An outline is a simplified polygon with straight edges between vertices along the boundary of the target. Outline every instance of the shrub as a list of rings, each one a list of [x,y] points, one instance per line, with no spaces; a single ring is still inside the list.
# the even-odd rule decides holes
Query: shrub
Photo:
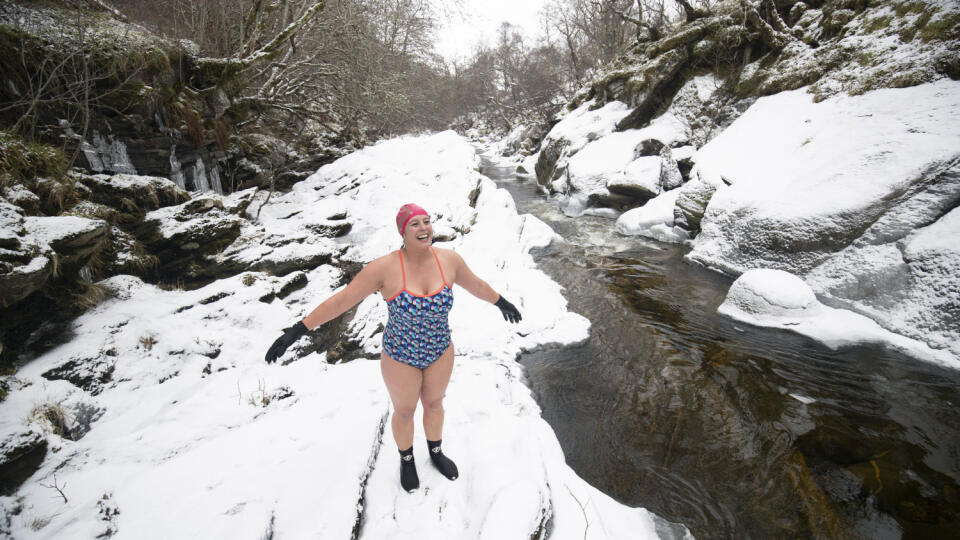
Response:
[[[7,185],[13,183],[31,183],[38,177],[45,177],[57,180],[61,179],[66,171],[66,161],[62,152],[58,149],[51,146],[33,142],[29,142],[14,134],[0,130],[0,185]]]

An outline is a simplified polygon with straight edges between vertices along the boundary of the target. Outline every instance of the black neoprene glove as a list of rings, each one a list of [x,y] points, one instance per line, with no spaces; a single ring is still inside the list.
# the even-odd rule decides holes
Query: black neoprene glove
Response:
[[[522,318],[520,313],[515,306],[501,295],[495,304],[501,311],[505,320],[514,323],[519,322]]]
[[[283,355],[289,346],[295,342],[301,337],[309,331],[301,320],[299,321],[289,329],[271,345],[266,354],[265,359],[266,363],[274,363],[279,357]]]

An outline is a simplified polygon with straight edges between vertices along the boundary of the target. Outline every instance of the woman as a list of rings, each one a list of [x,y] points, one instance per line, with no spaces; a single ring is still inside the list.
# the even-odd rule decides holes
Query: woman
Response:
[[[516,307],[492,289],[486,282],[474,275],[460,256],[453,251],[431,247],[433,232],[429,216],[423,208],[412,203],[401,207],[396,217],[397,228],[403,239],[403,248],[368,263],[346,287],[326,300],[274,342],[266,354],[266,362],[273,363],[293,343],[307,332],[337,317],[374,292],[379,292],[387,302],[389,315],[383,334],[383,350],[380,361],[381,373],[394,407],[391,426],[401,459],[401,486],[409,492],[420,487],[413,456],[413,416],[419,399],[423,407],[423,424],[432,463],[447,479],[454,480],[458,477],[457,467],[441,450],[444,413],[442,402],[453,368],[454,350],[450,337],[448,314],[453,302],[452,284],[459,285],[478,298],[494,303],[508,321],[515,323],[522,318]]]

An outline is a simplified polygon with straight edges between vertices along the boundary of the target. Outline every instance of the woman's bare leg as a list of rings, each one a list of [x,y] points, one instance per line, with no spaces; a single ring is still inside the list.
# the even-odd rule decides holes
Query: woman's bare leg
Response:
[[[443,400],[452,372],[454,361],[454,348],[452,343],[432,365],[422,370],[422,385],[419,398],[423,406],[423,421],[424,429],[427,440],[436,441],[442,439],[442,434],[444,417]]]
[[[420,369],[400,362],[393,359],[383,352],[380,359],[382,376],[393,404],[394,409],[391,419],[391,426],[394,438],[399,450],[406,450],[412,446],[414,429],[413,417],[421,391],[423,380],[423,373]]]

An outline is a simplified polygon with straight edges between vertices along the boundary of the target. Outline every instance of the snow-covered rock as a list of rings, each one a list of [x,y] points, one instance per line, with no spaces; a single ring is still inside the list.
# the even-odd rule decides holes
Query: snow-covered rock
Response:
[[[626,165],[624,170],[607,178],[605,187],[611,192],[620,194],[635,198],[654,198],[661,192],[661,184],[660,180],[663,173],[663,160],[658,156],[643,156],[635,159]]]
[[[686,231],[674,225],[674,208],[681,190],[675,189],[664,192],[641,207],[630,210],[619,216],[615,224],[615,229],[619,234],[644,236],[667,242],[682,242],[690,238]]]
[[[613,132],[618,121],[630,112],[626,104],[614,100],[598,108],[592,100],[565,115],[548,133],[541,144],[541,150],[538,155],[535,167],[538,183],[555,192],[567,192],[564,179],[569,158],[578,152],[589,142],[600,138]]]
[[[225,208],[222,197],[215,194],[205,194],[182,204],[166,207],[147,213],[140,228],[139,236],[159,260],[162,273],[172,275],[183,273],[190,278],[206,275],[221,275],[217,268],[210,268],[214,261],[208,261],[205,256],[214,254],[231,244],[239,235],[246,220],[233,214]]]
[[[664,146],[660,153],[662,162],[661,173],[659,181],[661,189],[665,191],[669,191],[681,186],[684,182],[684,179],[679,168],[677,160],[674,158],[670,147]]]
[[[719,313],[740,321],[759,326],[778,328],[803,334],[822,342],[832,348],[863,343],[876,343],[890,346],[913,356],[954,368],[960,368],[960,360],[945,351],[933,349],[924,343],[886,330],[869,318],[848,310],[831,308],[819,302],[810,286],[801,278],[788,272],[772,269],[753,269],[744,273],[731,285],[726,298],[718,309]]]
[[[901,240],[875,244],[857,242],[810,272],[806,278],[825,301],[865,314],[904,335],[948,349],[960,357],[960,230],[960,210],[954,209],[931,225],[917,229]]]
[[[89,200],[127,211],[138,209],[149,211],[164,207],[183,203],[189,199],[187,192],[180,188],[173,182],[165,178],[127,174],[117,174],[109,176],[102,174],[91,175],[77,174],[75,178],[92,191]]]
[[[71,216],[32,216],[24,218],[24,226],[32,242],[39,246],[49,245],[58,255],[60,265],[82,266],[95,254],[101,250],[110,226],[105,221]]]
[[[960,201],[960,184],[956,170],[960,145],[960,82],[946,80],[910,88],[877,90],[860,96],[837,96],[816,104],[802,89],[760,99],[716,139],[700,150],[695,158],[698,169],[711,171],[733,185],[719,187],[711,198],[689,257],[694,261],[734,274],[756,267],[775,268],[810,277],[815,290],[828,293],[832,300],[871,315],[885,328],[927,341],[934,347],[957,350],[955,305],[960,304],[960,296],[943,271],[929,272],[921,262],[911,263],[905,248],[910,231],[936,222]],[[923,254],[939,267],[953,265],[953,256],[941,245]],[[915,315],[904,314],[901,299],[909,296]],[[882,288],[868,285],[876,277],[886,280]],[[915,289],[909,284],[920,276],[926,284]],[[946,297],[945,301],[932,299],[930,290]],[[953,230],[953,220],[948,220],[941,229]]]
[[[721,177],[707,172],[702,168],[691,170],[691,179],[680,188],[674,210],[674,217],[676,225],[692,233],[699,232],[701,221],[711,198],[718,188],[725,185]]]

